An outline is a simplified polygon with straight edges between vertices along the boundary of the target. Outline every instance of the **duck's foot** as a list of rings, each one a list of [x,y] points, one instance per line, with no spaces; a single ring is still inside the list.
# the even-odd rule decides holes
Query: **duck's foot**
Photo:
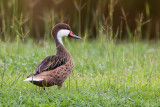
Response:
[[[43,87],[44,92],[45,91],[45,87]]]

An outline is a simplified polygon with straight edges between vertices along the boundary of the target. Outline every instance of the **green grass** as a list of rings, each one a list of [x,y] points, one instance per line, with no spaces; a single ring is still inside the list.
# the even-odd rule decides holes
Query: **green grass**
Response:
[[[50,41],[45,41],[33,42],[31,39],[26,42],[12,42],[5,42],[0,41],[0,106],[41,106],[45,107],[54,106],[106,106],[153,106],[155,107],[160,106],[160,49],[160,42],[155,43],[143,42],[122,42],[117,44],[113,42],[96,40],[88,42],[80,41],[72,40],[74,41],[69,41],[65,39],[64,43],[66,48],[71,54],[75,62],[75,67],[73,72],[70,76],[64,83],[60,90],[55,86],[46,89],[46,91],[28,82],[22,81],[30,74],[31,74],[37,65],[45,56],[52,55],[56,53],[54,42]]]

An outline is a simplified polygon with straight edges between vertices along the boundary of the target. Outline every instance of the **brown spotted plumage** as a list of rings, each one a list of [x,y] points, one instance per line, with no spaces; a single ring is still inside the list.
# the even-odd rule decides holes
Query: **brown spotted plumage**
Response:
[[[73,34],[68,24],[61,23],[56,25],[55,26],[52,30],[52,32],[51,32],[56,44],[56,48],[57,52],[56,55],[48,56],[43,60],[41,62],[35,69],[33,74],[29,75],[25,81],[29,81],[38,86],[43,87],[49,87],[54,85],[58,85],[59,89],[61,87],[63,83],[72,71],[74,66],[74,62],[71,55],[70,55],[64,47],[62,42],[61,39],[64,36],[72,37],[74,38],[81,39],[81,38]]]

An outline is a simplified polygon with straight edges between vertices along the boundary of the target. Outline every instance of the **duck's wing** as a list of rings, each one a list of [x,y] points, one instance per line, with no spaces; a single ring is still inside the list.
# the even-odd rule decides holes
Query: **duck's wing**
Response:
[[[66,63],[67,62],[67,58],[62,58],[56,55],[51,55],[53,56],[48,56],[38,64],[39,65],[35,68],[34,73],[35,74],[37,74],[41,72],[46,71],[52,70]]]

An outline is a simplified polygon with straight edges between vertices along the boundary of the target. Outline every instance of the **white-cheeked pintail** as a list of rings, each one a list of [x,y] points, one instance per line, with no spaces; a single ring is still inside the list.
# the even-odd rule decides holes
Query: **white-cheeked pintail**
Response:
[[[57,52],[56,55],[54,55],[48,56],[41,61],[35,69],[33,74],[29,75],[24,81],[29,81],[34,84],[41,87],[49,87],[55,85],[56,85],[60,88],[61,87],[63,83],[70,74],[72,71],[74,67],[74,62],[71,55],[69,54],[63,45],[62,41],[62,37],[66,36],[71,37],[78,39],[82,39],[83,38],[79,37],[72,33],[70,26],[64,23],[60,23],[56,25],[55,26],[52,30],[51,33],[54,39],[56,44],[56,48]]]

